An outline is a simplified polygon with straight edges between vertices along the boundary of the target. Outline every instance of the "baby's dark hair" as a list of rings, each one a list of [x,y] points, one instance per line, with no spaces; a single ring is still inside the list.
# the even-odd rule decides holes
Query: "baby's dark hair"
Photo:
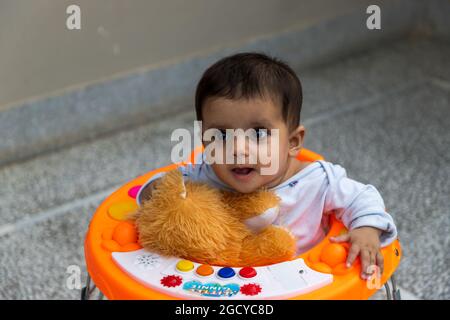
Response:
[[[302,104],[302,88],[301,83],[295,72],[284,62],[279,59],[271,57],[263,53],[251,52],[235,54],[221,59],[208,68],[203,74],[197,86],[195,97],[195,105],[197,120],[202,120],[202,107],[207,98],[212,97],[218,97],[230,99],[272,98],[282,109],[282,115],[284,120],[291,129],[297,127],[300,122],[300,115]]]

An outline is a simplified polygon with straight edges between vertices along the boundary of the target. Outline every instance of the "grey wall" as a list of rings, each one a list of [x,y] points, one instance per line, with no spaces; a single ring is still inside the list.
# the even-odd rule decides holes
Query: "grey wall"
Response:
[[[439,36],[447,42],[449,38],[449,21],[444,13],[450,10],[450,0],[378,0],[377,4],[381,7],[382,30],[369,30],[366,26],[368,0],[286,0],[282,1],[270,0],[221,1],[217,0],[126,1],[116,0],[77,1],[55,0],[0,0],[0,166],[73,144],[151,121],[192,107],[195,86],[204,70],[220,58],[233,53],[245,51],[261,51],[283,59],[297,70],[326,62],[414,34]],[[66,30],[66,6],[73,3],[81,6],[82,29],[78,31]]]
[[[259,36],[279,32],[285,29],[302,25],[306,26],[359,7],[363,16],[369,0],[244,0],[169,0],[134,0],[130,1],[116,0],[0,0],[0,110],[8,108],[24,99],[51,94],[60,94],[62,89],[88,82],[96,81],[141,67],[158,67],[202,52],[237,44]],[[70,4],[78,4],[81,8],[82,30],[70,31],[66,29],[66,7]]]

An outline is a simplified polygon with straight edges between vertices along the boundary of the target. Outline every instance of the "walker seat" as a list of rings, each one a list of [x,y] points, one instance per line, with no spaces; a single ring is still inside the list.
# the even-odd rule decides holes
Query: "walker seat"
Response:
[[[391,295],[387,281],[391,278],[399,264],[401,256],[401,247],[398,239],[381,250],[384,257],[384,272],[381,277],[367,281],[360,278],[360,264],[359,257],[350,269],[345,266],[348,250],[347,243],[330,243],[329,238],[347,231],[344,225],[332,215],[329,233],[318,245],[290,261],[259,267],[228,267],[204,265],[176,257],[165,257],[142,248],[138,243],[138,236],[133,222],[125,220],[127,215],[137,209],[136,196],[141,186],[154,174],[172,170],[186,162],[167,166],[147,173],[126,184],[111,195],[99,206],[92,219],[85,240],[85,255],[88,273],[88,286],[82,290],[82,298],[87,299],[92,291],[90,279],[108,299],[367,299],[384,285],[389,298],[401,298],[395,284]],[[304,161],[314,161],[323,158],[319,155],[303,148],[297,158]],[[198,151],[193,152],[188,162],[192,162]]]

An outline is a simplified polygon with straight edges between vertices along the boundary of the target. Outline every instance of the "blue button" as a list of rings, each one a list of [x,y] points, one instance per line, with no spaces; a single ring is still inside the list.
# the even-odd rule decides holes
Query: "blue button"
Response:
[[[235,271],[232,268],[228,267],[223,267],[225,268],[221,268],[218,272],[218,276],[222,278],[230,278],[234,276],[235,275]]]

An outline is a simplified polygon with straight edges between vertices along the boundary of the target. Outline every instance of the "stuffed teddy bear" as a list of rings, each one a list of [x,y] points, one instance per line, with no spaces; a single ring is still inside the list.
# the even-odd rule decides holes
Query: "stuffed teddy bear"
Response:
[[[279,198],[272,192],[262,190],[248,194],[225,191],[214,188],[204,183],[188,181],[184,182],[182,174],[179,170],[173,170],[163,176],[152,193],[152,197],[143,204],[134,215],[135,221],[139,236],[139,243],[148,250],[167,256],[174,256],[204,264],[223,266],[234,266],[238,267],[267,265],[289,260],[295,257],[296,243],[294,236],[286,229],[272,224],[278,214]]]

